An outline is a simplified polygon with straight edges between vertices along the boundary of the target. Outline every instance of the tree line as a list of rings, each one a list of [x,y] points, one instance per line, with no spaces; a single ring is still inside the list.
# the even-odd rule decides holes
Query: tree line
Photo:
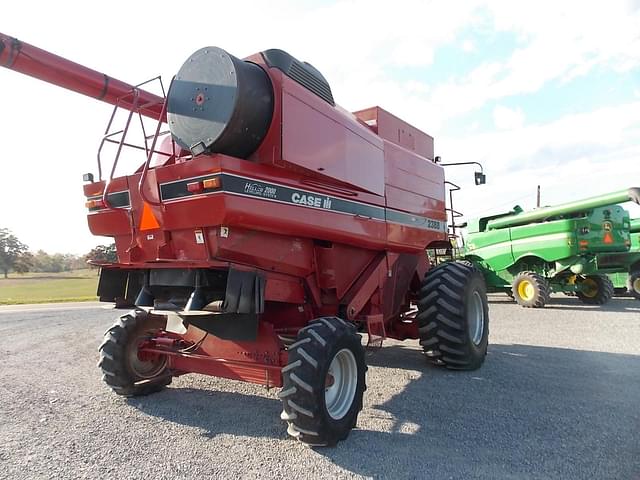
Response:
[[[0,227],[0,270],[6,279],[10,272],[22,273],[33,272],[39,272],[56,273],[86,268],[92,266],[87,264],[88,261],[105,262],[116,262],[117,258],[115,244],[97,246],[85,255],[61,254],[50,254],[42,250],[32,253],[27,245],[22,242],[8,229]]]

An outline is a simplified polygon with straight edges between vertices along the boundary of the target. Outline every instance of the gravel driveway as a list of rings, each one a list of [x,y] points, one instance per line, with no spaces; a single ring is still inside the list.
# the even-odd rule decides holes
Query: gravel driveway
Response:
[[[33,307],[0,307],[0,478],[120,478],[124,479],[197,478],[436,478],[440,479],[555,478],[640,479],[640,301],[616,298],[606,307],[587,307],[572,298],[557,295],[544,310],[522,309],[501,296],[490,297],[491,325],[489,354],[483,368],[475,372],[452,372],[426,365],[415,342],[385,342],[383,349],[369,354],[368,389],[357,430],[335,448],[313,450],[287,437],[285,425],[278,419],[281,408],[276,391],[243,383],[195,375],[181,377],[162,393],[128,400],[113,395],[102,383],[96,365],[98,344],[117,313],[94,304]]]

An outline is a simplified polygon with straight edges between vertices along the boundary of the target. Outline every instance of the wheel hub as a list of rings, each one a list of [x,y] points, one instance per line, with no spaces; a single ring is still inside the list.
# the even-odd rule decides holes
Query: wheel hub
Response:
[[[535,289],[533,284],[528,280],[522,280],[518,286],[518,293],[521,299],[528,301],[532,299],[535,295]]]
[[[636,293],[640,294],[640,278],[638,278],[634,280],[632,284],[632,288]]]
[[[482,341],[484,330],[484,311],[482,299],[478,291],[474,291],[468,306],[468,314],[467,322],[470,338],[477,347]]]
[[[598,286],[596,282],[592,279],[586,278],[582,283],[582,292],[585,297],[592,298],[596,296],[598,292]]]
[[[132,373],[140,379],[148,379],[153,378],[160,374],[165,369],[167,360],[166,356],[150,354],[139,350],[144,346],[148,344],[148,336],[142,336],[135,339],[130,345],[127,354],[129,367]]]
[[[339,420],[347,414],[351,407],[354,400],[358,382],[357,363],[354,355],[349,349],[345,348],[337,352],[330,364],[325,381],[325,404],[328,414],[335,420]]]
[[[335,379],[332,375],[328,373],[325,379],[325,389],[327,389],[335,384]]]

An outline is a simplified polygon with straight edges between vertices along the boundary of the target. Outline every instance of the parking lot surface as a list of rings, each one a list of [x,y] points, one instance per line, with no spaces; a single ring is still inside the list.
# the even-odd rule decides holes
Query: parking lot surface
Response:
[[[387,341],[382,349],[368,354],[368,389],[356,431],[335,448],[312,449],[289,438],[279,416],[281,405],[275,390],[228,380],[192,375],[180,377],[165,391],[143,398],[122,399],[103,386],[96,364],[98,344],[118,312],[94,304],[0,308],[0,478],[168,478],[437,478],[441,479],[556,478],[640,479],[640,301],[617,298],[604,307],[583,306],[577,299],[556,295],[544,310],[521,309],[504,296],[490,296],[490,350],[483,368],[474,372],[454,372],[427,365],[416,342]]]

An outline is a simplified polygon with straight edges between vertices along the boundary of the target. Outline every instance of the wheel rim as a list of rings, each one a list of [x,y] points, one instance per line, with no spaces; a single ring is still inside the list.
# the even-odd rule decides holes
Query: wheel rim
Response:
[[[484,311],[482,299],[478,291],[474,291],[470,302],[469,303],[467,311],[467,320],[469,335],[471,340],[476,346],[480,344],[482,340],[484,331]]]
[[[535,295],[535,289],[533,283],[525,279],[520,282],[518,286],[518,293],[520,297],[524,300],[532,300]]]
[[[326,377],[325,388],[325,403],[327,411],[333,419],[338,420],[344,417],[351,407],[355,396],[358,381],[357,364],[354,354],[349,349],[345,348],[337,352],[330,364]]]
[[[149,331],[147,334],[137,337],[129,346],[127,354],[129,367],[132,373],[139,379],[150,379],[159,375],[166,367],[167,358],[163,355],[146,355],[141,358],[139,351],[140,346],[153,334]]]
[[[596,296],[598,292],[598,285],[593,279],[587,278],[582,283],[582,293],[585,297],[592,298]]]
[[[638,278],[636,278],[632,283],[632,288],[635,293],[640,294],[640,277]]]

